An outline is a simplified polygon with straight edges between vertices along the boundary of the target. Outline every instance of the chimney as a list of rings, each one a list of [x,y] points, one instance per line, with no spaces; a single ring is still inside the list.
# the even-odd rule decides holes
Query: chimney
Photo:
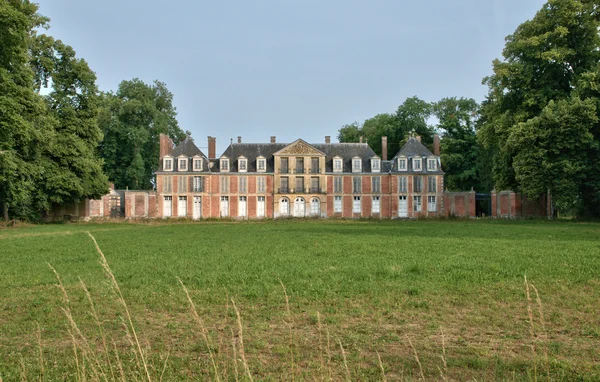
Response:
[[[276,143],[276,136],[271,136],[270,139],[270,143],[272,144]]]
[[[361,135],[359,138],[359,143],[363,143],[363,138]]]
[[[440,138],[438,134],[435,134],[433,140],[433,151],[434,155],[439,156],[440,156]]]
[[[211,159],[215,158],[216,156],[216,138],[211,136],[208,136],[208,158]]]
[[[330,144],[331,142],[331,137],[329,136],[325,136],[325,142],[326,144]]]
[[[383,136],[381,137],[382,153],[382,160],[387,161],[387,148],[388,150],[387,143],[387,136]]]
[[[422,136],[418,135],[415,137],[418,142],[421,143],[421,137]]]
[[[237,142],[238,144],[242,143],[242,137],[240,136],[237,137]]]
[[[173,148],[173,143],[171,139],[165,134],[161,133],[159,137],[159,157],[161,158],[165,156],[166,155],[170,154]]]

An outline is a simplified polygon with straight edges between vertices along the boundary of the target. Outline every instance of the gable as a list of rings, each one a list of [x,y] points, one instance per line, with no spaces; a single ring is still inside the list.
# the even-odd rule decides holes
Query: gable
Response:
[[[324,156],[325,154],[317,149],[311,145],[300,139],[296,141],[277,152],[273,155],[301,155],[320,156]]]

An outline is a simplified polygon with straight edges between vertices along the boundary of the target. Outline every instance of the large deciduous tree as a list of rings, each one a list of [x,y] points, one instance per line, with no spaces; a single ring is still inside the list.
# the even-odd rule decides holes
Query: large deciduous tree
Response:
[[[173,96],[164,83],[157,81],[149,85],[138,79],[121,82],[116,93],[106,93],[103,97],[103,106],[99,117],[100,125],[104,133],[104,139],[100,147],[100,153],[104,160],[104,169],[117,188],[152,189],[154,174],[158,167],[159,155],[159,135],[163,133],[168,135],[177,143],[185,137],[185,133],[179,128],[176,118],[176,110],[172,103]]]
[[[503,61],[497,60],[493,63],[493,74],[483,80],[490,90],[482,108],[483,123],[479,136],[486,149],[493,153],[493,176],[497,188],[514,188],[533,198],[547,192],[551,193],[558,209],[565,209],[578,201],[582,211],[600,217],[600,167],[596,165],[600,159],[600,130],[598,124],[600,77],[600,47],[598,6],[595,1],[569,0],[549,0],[533,19],[521,24],[512,35],[507,37]]]

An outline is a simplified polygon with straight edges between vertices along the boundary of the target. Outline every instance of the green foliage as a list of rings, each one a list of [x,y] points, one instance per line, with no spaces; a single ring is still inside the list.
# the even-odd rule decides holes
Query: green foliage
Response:
[[[116,93],[107,93],[103,95],[102,106],[99,117],[99,123],[104,133],[104,138],[99,150],[101,155],[104,159],[104,169],[117,188],[146,189],[153,189],[154,172],[158,169],[159,153],[159,137],[161,133],[167,134],[177,143],[185,137],[185,133],[179,128],[176,118],[176,110],[172,103],[173,96],[162,82],[156,81],[151,85],[146,84],[138,79],[121,82]]]

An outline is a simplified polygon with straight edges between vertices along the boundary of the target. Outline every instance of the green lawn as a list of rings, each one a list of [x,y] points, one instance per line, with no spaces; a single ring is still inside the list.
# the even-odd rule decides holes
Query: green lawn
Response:
[[[421,380],[421,369],[426,379],[473,380],[545,380],[548,369],[552,380],[600,380],[600,224],[531,221],[269,221],[252,223],[218,222],[154,224],[69,224],[0,229],[0,380],[77,380],[77,374],[88,374],[88,379],[121,378],[120,365],[126,380],[147,379],[138,349],[130,343],[125,314],[99,261],[100,257],[86,231],[91,232],[108,260],[131,314],[151,380],[215,379],[215,367],[221,380],[245,379],[246,367],[255,380],[344,380],[382,380],[382,366],[387,380]],[[206,343],[177,277],[186,285],[206,328],[210,345]],[[80,280],[84,282],[91,295],[109,351],[105,349]],[[64,311],[67,305],[80,332],[72,341]],[[70,300],[65,303],[49,264],[58,271]],[[532,286],[528,303],[523,276],[539,291],[540,304]],[[232,299],[239,310],[243,331],[241,338]],[[283,285],[289,298],[289,315]]]

